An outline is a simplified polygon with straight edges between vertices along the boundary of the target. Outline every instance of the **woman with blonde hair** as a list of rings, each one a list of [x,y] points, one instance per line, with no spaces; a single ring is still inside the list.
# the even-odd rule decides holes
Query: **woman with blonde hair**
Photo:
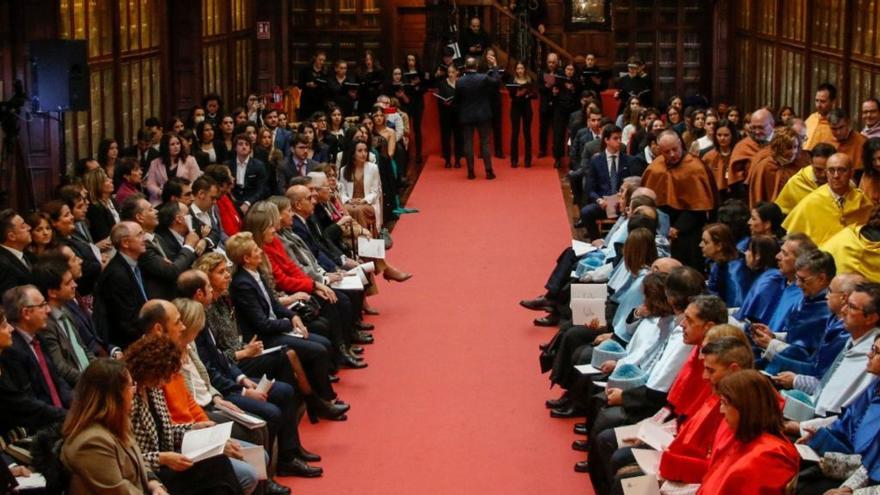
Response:
[[[101,244],[109,240],[109,236],[113,226],[120,221],[119,214],[114,206],[112,198],[113,190],[113,181],[101,168],[90,171],[86,174],[83,182],[89,196],[90,203],[86,215],[89,231],[96,244]]]

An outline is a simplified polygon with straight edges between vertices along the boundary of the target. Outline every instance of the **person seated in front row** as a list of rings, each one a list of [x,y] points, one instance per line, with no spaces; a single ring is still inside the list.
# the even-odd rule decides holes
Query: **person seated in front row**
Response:
[[[872,280],[880,280],[880,205],[876,205],[872,211],[869,219],[864,226],[849,226],[836,234],[820,246],[834,257],[839,271],[844,272],[860,273]]]
[[[798,495],[819,495],[825,493],[837,495],[851,494],[855,490],[873,484],[872,480],[880,479],[880,451],[878,451],[878,421],[880,421],[880,406],[876,397],[880,389],[880,383],[876,377],[880,374],[880,336],[876,336],[869,351],[867,364],[864,373],[872,377],[873,381],[845,407],[841,416],[830,425],[817,429],[804,429],[804,433],[797,442],[809,445],[822,459],[819,464],[806,467],[800,473],[798,484]]]
[[[208,332],[202,332],[203,338],[196,344],[204,347],[208,338],[231,364],[238,367],[249,376],[267,376],[294,386],[305,397],[310,420],[315,423],[318,417],[333,420],[345,420],[349,406],[337,398],[329,378],[328,361],[324,356],[327,350],[319,346],[320,352],[315,353],[312,343],[305,342],[298,351],[290,349],[264,354],[264,343],[253,336],[249,342],[245,343],[240,332],[228,291],[231,279],[227,258],[219,253],[207,253],[197,260],[193,268],[208,275],[212,296],[206,303],[206,317]]]
[[[232,465],[232,459],[226,455],[216,456],[195,462],[180,453],[184,435],[188,431],[214,425],[210,421],[182,424],[172,422],[163,388],[179,370],[183,351],[168,335],[153,333],[137,340],[125,350],[125,362],[135,389],[131,412],[132,434],[143,457],[147,469],[154,472],[171,493],[226,494],[232,495],[249,494],[256,485],[255,481],[246,492],[240,484]]]
[[[811,165],[804,167],[787,181],[774,202],[780,209],[783,214],[787,214],[802,200],[809,194],[827,182],[826,168],[828,160],[836,151],[833,145],[826,143],[820,143],[810,150]]]
[[[136,385],[129,373],[124,362],[100,357],[86,368],[75,388],[75,398],[63,428],[64,441],[60,456],[62,461],[71,474],[68,491],[71,495],[80,495],[94,493],[145,493],[151,495],[168,495],[168,491],[154,472],[148,468],[134,437],[131,422],[131,414]]]

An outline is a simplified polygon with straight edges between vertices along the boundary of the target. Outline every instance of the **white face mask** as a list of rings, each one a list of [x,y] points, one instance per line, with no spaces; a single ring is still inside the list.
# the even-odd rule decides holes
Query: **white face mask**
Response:
[[[197,124],[202,122],[206,119],[205,118],[204,116],[198,116],[194,117],[194,122]]]

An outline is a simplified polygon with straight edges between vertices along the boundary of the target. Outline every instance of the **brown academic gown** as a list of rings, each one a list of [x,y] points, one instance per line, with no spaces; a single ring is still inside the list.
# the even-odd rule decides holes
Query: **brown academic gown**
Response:
[[[709,169],[718,191],[725,191],[728,187],[728,175],[732,154],[725,156],[721,154],[718,150],[713,149],[704,155],[703,160],[706,165]]]
[[[867,175],[867,173],[862,176],[858,186],[867,197],[876,205],[880,205],[880,177],[875,176],[873,177]]]
[[[749,170],[752,157],[763,148],[748,135],[737,143],[732,151],[729,163],[728,186],[733,185],[745,181]]]
[[[804,163],[802,159],[796,159],[790,164],[783,166],[778,164],[769,147],[762,150],[753,157],[747,179],[749,187],[749,206],[753,209],[760,201],[773,202],[787,181],[803,167]]]
[[[851,158],[853,166],[853,170],[861,170],[863,167],[862,159],[863,153],[863,145],[868,139],[860,133],[852,130],[846,140],[842,142],[836,142],[837,152],[846,154]]]

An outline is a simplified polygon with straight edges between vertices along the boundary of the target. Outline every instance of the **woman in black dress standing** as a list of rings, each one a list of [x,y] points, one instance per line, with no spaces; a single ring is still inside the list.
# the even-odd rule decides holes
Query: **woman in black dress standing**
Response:
[[[511,165],[514,169],[519,166],[519,134],[521,129],[523,134],[525,149],[525,160],[524,167],[531,168],[532,150],[531,128],[532,116],[532,105],[531,101],[537,97],[537,91],[535,83],[528,74],[523,63],[516,63],[514,74],[508,85],[511,103],[510,116],[512,128],[510,154],[511,152]]]

